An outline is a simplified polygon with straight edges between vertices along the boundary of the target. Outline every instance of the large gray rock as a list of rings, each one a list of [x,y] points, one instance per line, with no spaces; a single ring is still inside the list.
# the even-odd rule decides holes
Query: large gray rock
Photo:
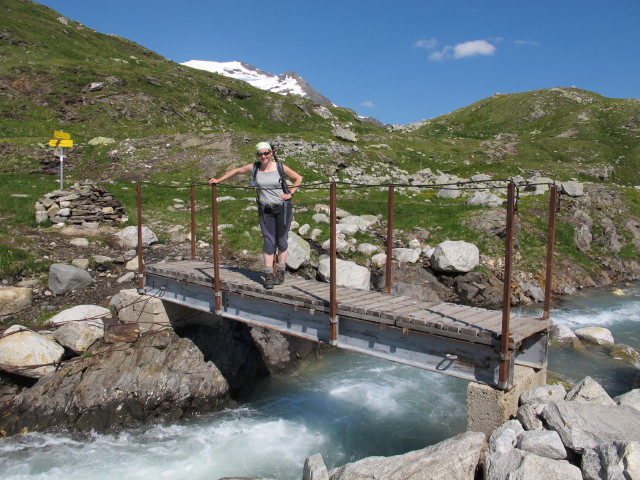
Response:
[[[493,431],[489,439],[489,446],[488,451],[492,453],[505,453],[515,448],[516,447],[518,438],[525,430],[518,420],[509,420]]]
[[[530,431],[539,430],[543,430],[544,426],[542,422],[538,416],[536,410],[532,405],[528,404],[524,404],[519,407],[517,413],[516,418],[521,423],[525,430]]]
[[[329,480],[329,475],[325,464],[320,454],[316,454],[306,458],[304,465],[303,474],[303,480]]]
[[[551,326],[550,336],[552,341],[558,343],[565,344],[573,343],[579,340],[575,334],[570,328],[565,325],[559,324],[555,324]]]
[[[526,281],[521,284],[522,292],[536,302],[543,302],[545,299],[545,293],[543,289],[538,285],[538,283],[532,280],[533,281]]]
[[[335,137],[341,140],[352,142],[356,142],[357,138],[355,133],[343,127],[338,126],[333,129],[332,133]]]
[[[82,359],[43,378],[31,388],[22,392],[11,402],[0,406],[0,428],[11,435],[24,429],[41,431],[56,428],[70,427],[85,431],[107,431],[116,427],[129,425],[136,421],[154,418],[179,419],[187,412],[214,410],[224,405],[228,398],[229,385],[213,363],[204,361],[202,352],[189,339],[181,338],[171,331],[144,334],[135,344],[119,344],[117,348],[95,344]]]
[[[293,270],[296,270],[310,261],[311,256],[310,254],[311,250],[308,242],[294,232],[290,231],[288,238],[288,245],[286,265]]]
[[[130,249],[137,248],[138,244],[138,226],[128,226],[123,229],[114,235],[122,248],[127,250]],[[152,230],[145,226],[142,226],[142,246],[146,247],[158,241],[156,234]]]
[[[616,225],[612,219],[604,217],[601,221],[602,232],[597,237],[597,241],[603,243],[606,249],[614,253],[618,253],[622,248],[625,245],[623,237],[618,233]]]
[[[549,428],[558,432],[565,446],[579,453],[587,449],[592,449],[602,443],[617,441],[640,441],[640,412],[630,407],[622,406],[607,406],[599,404],[566,401],[550,404],[543,410],[542,415]]]
[[[167,314],[166,308],[170,308],[168,303],[166,304],[159,298],[145,295],[138,293],[137,289],[127,289],[119,291],[117,307],[119,320],[124,323],[138,324],[140,331],[142,332],[162,330],[171,326],[171,323]]]
[[[104,329],[85,322],[68,322],[53,332],[53,336],[60,345],[78,354],[84,352],[98,340],[104,336]]]
[[[561,193],[565,194],[572,197],[581,197],[584,193],[584,188],[583,184],[577,182],[571,181],[562,182],[561,187]]]
[[[357,246],[357,250],[365,255],[370,256],[375,254],[380,251],[380,247],[379,246],[368,243],[362,243]]]
[[[461,192],[458,188],[458,187],[453,186],[451,187],[444,188],[438,191],[437,196],[439,198],[459,198],[461,194]]]
[[[86,271],[71,265],[57,263],[50,266],[48,280],[48,287],[55,295],[61,295],[73,290],[79,290],[91,285],[92,281],[91,275]]]
[[[420,254],[420,250],[418,250],[407,248],[393,248],[392,253],[393,259],[399,262],[406,263],[415,263],[419,260]]]
[[[547,385],[531,389],[526,391],[520,396],[520,404],[546,404],[554,402],[562,401],[565,399],[566,391],[562,385],[557,384],[555,385]]]
[[[640,479],[640,442],[613,442],[601,444],[592,449],[585,450],[583,455],[581,465],[584,480],[629,480]]]
[[[615,396],[614,400],[617,404],[632,407],[640,412],[640,389],[634,389],[624,394],[616,397]]]
[[[312,216],[313,221],[317,223],[330,223],[330,220],[328,216],[324,213],[317,213]]]
[[[316,204],[314,207],[314,211],[319,212],[321,212],[327,215],[331,214],[330,213],[330,206],[327,204]],[[339,208],[336,208],[336,217],[339,219],[345,218],[351,215],[349,212]],[[328,222],[328,216],[327,218],[327,224]]]
[[[336,250],[338,253],[347,252],[352,250],[352,246],[349,242],[345,240],[344,235],[338,234],[336,237]],[[322,247],[324,251],[329,251],[331,247],[331,241],[332,240],[328,239],[322,243]]]
[[[477,432],[467,432],[429,447],[402,455],[390,457],[369,457],[356,462],[345,465],[330,472],[330,480],[349,480],[374,479],[397,480],[417,479],[432,480],[455,480],[459,479],[472,480],[482,452],[486,445],[485,435]]]
[[[486,192],[476,192],[467,199],[464,203],[471,205],[483,206],[496,207],[502,205],[505,201],[497,196],[497,195]]]
[[[545,177],[536,176],[534,175],[528,179],[525,188],[525,192],[531,192],[535,195],[540,195],[549,190],[550,184],[554,183],[552,179]]]
[[[48,325],[54,327],[59,327],[68,322],[84,322],[100,328],[104,327],[103,317],[111,317],[111,311],[107,308],[96,305],[77,305],[77,306],[64,310],[52,317],[47,322]]]
[[[313,352],[317,352],[318,343],[293,336],[285,335],[276,331],[264,328],[254,327],[249,329],[251,336],[260,353],[265,366],[271,375],[277,374],[290,368],[297,359],[309,357]]]
[[[13,326],[7,330],[0,340],[0,369],[10,373],[30,378],[39,378],[55,371],[57,366],[48,364],[60,361],[64,353],[63,347],[39,334],[20,326]],[[43,365],[38,367],[34,365]]]
[[[616,402],[608,395],[602,386],[590,377],[588,375],[570,391],[566,395],[565,399],[568,401],[573,401],[589,403],[595,403],[607,406],[615,406]]]
[[[637,369],[640,369],[640,350],[625,344],[619,343],[613,346],[609,354],[612,358],[626,362],[632,365]]]
[[[346,224],[338,223],[340,224],[336,224],[336,233],[342,235],[346,237],[352,236],[359,232],[360,228],[355,224]]]
[[[615,344],[613,336],[609,330],[603,327],[585,327],[578,329],[574,332],[576,336],[582,340],[602,345],[606,345]]]
[[[453,292],[442,284],[438,280],[435,276],[419,264],[404,263],[392,262],[391,269],[391,293],[395,295],[406,296],[428,301],[447,301],[453,299]],[[387,280],[385,270],[376,283],[376,288],[381,290],[385,288]]]
[[[593,237],[592,231],[593,221],[587,213],[581,210],[576,210],[572,218],[571,223],[575,226],[574,243],[579,250],[585,252],[590,250]]]
[[[542,430],[524,431],[518,438],[517,448],[542,457],[559,460],[567,458],[567,452],[558,433],[554,431]]]
[[[370,286],[370,271],[366,268],[359,265],[353,262],[336,259],[336,285],[341,286],[365,290],[369,290]],[[318,271],[320,275],[325,281],[329,281],[331,276],[330,265],[330,258],[325,258],[319,261]]]
[[[366,231],[370,226],[375,224],[379,222],[378,217],[373,215],[365,215],[359,216],[353,215],[349,215],[340,219],[339,224],[342,225],[356,225],[360,231]]]
[[[436,248],[431,258],[431,265],[434,270],[442,272],[450,272],[463,273],[470,272],[479,262],[479,251],[476,245],[463,241],[446,241],[439,244]]]
[[[32,304],[32,297],[33,297],[31,288],[13,287],[0,287],[0,317],[16,313],[30,307]]]
[[[565,460],[555,460],[543,457],[517,449],[514,449],[504,454],[496,453],[486,453],[484,465],[484,480],[521,480],[544,479],[573,480],[582,480],[582,476],[579,468],[571,464]]]

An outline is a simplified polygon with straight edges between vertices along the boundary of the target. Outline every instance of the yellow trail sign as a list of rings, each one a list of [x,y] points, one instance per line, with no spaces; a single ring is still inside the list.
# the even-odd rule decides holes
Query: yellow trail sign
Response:
[[[58,131],[54,131],[53,137],[56,139],[58,139],[67,140],[71,138],[70,135],[70,133],[66,132]]]
[[[47,143],[52,147],[64,147],[66,148],[73,147],[73,140],[65,139],[52,139]]]

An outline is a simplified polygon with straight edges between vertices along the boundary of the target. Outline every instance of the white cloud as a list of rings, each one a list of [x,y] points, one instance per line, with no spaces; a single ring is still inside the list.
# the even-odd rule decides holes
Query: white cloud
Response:
[[[446,57],[453,47],[449,46],[445,46],[443,49],[431,53],[428,58],[431,60],[437,61],[441,61],[445,60]]]
[[[513,42],[517,45],[537,46],[541,45],[540,44],[539,42],[524,40],[517,40]]]
[[[488,56],[493,55],[497,49],[493,44],[485,40],[476,40],[457,44],[454,46],[447,45],[439,50],[431,52],[429,55],[429,60],[442,61],[452,59],[461,59],[466,57],[483,55]],[[501,39],[496,39],[496,42],[501,41]]]
[[[454,47],[454,58],[459,59],[467,57],[483,55],[488,56],[492,55],[496,52],[496,47],[490,43],[484,40],[477,40],[473,41],[470,41],[458,44]]]
[[[415,47],[430,50],[434,49],[438,45],[438,41],[434,38],[430,38],[432,39],[422,39],[417,41],[414,45]]]
[[[375,105],[373,101],[369,100],[368,100],[361,103],[360,102],[360,106],[368,108],[375,108]]]

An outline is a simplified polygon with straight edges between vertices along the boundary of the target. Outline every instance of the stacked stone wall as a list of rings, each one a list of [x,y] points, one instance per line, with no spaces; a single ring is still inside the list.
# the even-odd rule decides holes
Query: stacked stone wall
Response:
[[[124,207],[121,202],[115,199],[106,188],[91,184],[75,184],[67,189],[54,191],[46,194],[35,205],[37,223],[42,223],[49,219],[52,223],[81,224],[97,222],[115,225],[122,223],[127,219]]]

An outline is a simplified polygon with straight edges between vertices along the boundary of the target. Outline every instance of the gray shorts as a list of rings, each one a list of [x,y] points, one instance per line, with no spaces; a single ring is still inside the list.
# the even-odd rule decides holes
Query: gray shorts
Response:
[[[292,219],[292,207],[290,201],[286,201],[281,204],[271,205],[259,204],[259,210],[260,226],[263,237],[263,252],[269,254],[274,254],[276,249],[280,252],[286,251],[288,247],[288,235]]]

